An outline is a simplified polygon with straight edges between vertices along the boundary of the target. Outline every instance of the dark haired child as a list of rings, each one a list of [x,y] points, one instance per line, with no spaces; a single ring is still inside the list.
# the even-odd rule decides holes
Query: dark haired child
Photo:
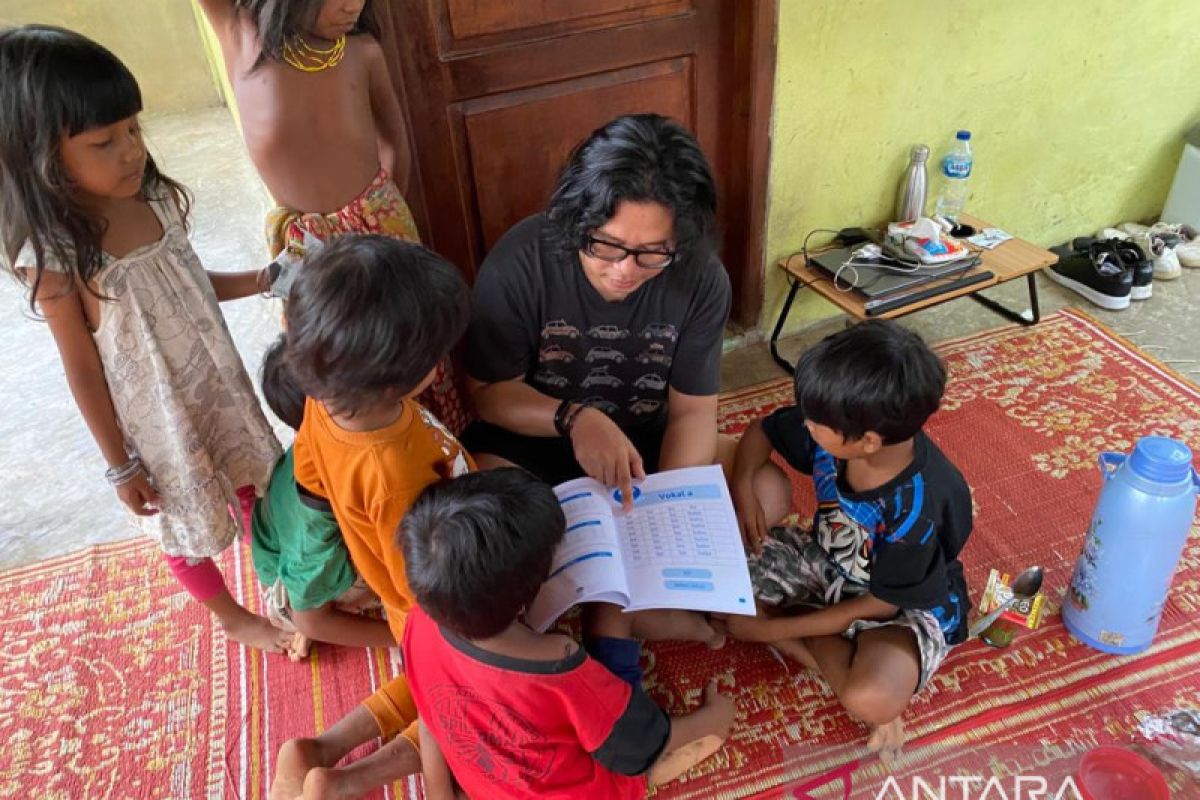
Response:
[[[742,439],[735,458],[733,492],[747,546],[752,550],[751,573],[764,614],[757,618],[729,617],[730,634],[745,640],[767,642],[821,673],[850,714],[872,727],[871,747],[890,757],[904,741],[900,717],[912,697],[926,685],[953,645],[964,641],[969,600],[959,555],[973,527],[970,489],[960,473],[921,429],[940,404],[947,378],[942,363],[917,335],[890,321],[867,321],[826,338],[801,356],[795,374],[796,403],[752,424]],[[791,511],[791,485],[783,471],[770,461],[773,452],[814,481],[817,505],[811,531],[794,527],[774,528]]]
[[[289,447],[277,462],[265,496],[256,502],[251,523],[251,547],[255,570],[262,587],[267,618],[278,627],[295,633],[288,653],[294,661],[307,657],[312,640],[354,647],[390,647],[398,643],[385,620],[362,616],[359,612],[379,605],[379,598],[357,574],[328,500],[306,493],[295,483],[293,450]],[[261,389],[268,406],[282,422],[297,430],[302,423],[305,399],[284,364],[286,339],[283,335],[267,351],[261,367]]]
[[[77,33],[49,26],[29,25],[0,31],[0,237],[4,262],[28,288],[30,305],[42,315],[60,353],[67,382],[81,414],[109,468],[104,475],[141,530],[161,544],[168,567],[191,596],[212,611],[231,640],[280,653],[292,636],[237,603],[212,558],[229,546],[243,529],[243,515],[230,511],[249,504],[265,486],[280,451],[217,304],[261,291],[265,271],[206,272],[187,239],[188,198],[180,185],[163,175],[145,149],[139,118],[143,102],[134,76],[109,50]]]
[[[287,248],[301,254],[306,233],[322,241],[350,232],[383,234],[415,242],[420,237],[402,190],[409,186],[411,156],[404,119],[379,42],[380,31],[371,0],[199,0],[220,45],[240,117],[242,133],[252,161],[278,207],[268,214],[266,228],[269,250],[274,258]],[[419,399],[455,432],[466,425],[466,414],[447,366],[440,366],[430,389]]]
[[[649,783],[665,782],[716,750],[727,735],[735,714],[733,702],[708,685],[701,708],[690,715],[669,717],[639,688],[621,680],[564,634],[538,634],[519,619],[549,574],[552,557],[564,534],[565,522],[557,497],[548,486],[523,469],[505,468],[465,476],[427,488],[405,517],[400,534],[409,585],[419,605],[410,616],[403,642],[405,667],[413,697],[422,720],[422,760],[428,798],[454,798],[456,784],[470,797],[499,799],[545,797],[642,798]]]
[[[469,292],[457,269],[423,246],[379,235],[347,234],[304,260],[287,306],[286,367],[307,401],[293,448],[295,477],[300,490],[329,501],[356,570],[381,600],[396,641],[400,641],[412,602],[395,533],[410,505],[426,486],[470,471],[474,465],[448,429],[413,399],[431,383],[437,366],[462,335],[469,317]],[[273,795],[280,797],[356,796],[419,770],[416,714],[403,676],[390,682],[340,722],[314,739],[289,740],[280,751]],[[368,757],[343,767],[332,767],[352,749],[376,736],[389,736],[404,733]]]

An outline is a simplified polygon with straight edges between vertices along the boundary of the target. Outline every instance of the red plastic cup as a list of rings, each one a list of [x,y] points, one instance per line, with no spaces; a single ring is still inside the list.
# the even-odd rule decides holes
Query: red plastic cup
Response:
[[[1103,746],[1092,749],[1082,757],[1077,773],[1078,785],[1084,800],[1170,800],[1170,791],[1165,779],[1159,771],[1149,760],[1130,750],[1114,746]]]

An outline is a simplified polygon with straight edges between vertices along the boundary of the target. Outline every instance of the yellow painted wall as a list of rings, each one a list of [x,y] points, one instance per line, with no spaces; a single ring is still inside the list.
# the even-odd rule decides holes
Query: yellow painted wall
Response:
[[[809,229],[884,222],[892,213],[897,185],[913,143],[928,143],[937,157],[959,127],[971,130],[976,163],[967,210],[1035,243],[1050,245],[1122,220],[1152,217],[1160,212],[1181,152],[1183,131],[1200,119],[1200,1],[1186,0],[779,0],[779,35],[770,177],[764,328],[773,324],[787,287],[774,262],[798,249]],[[809,299],[794,306],[789,327],[794,330],[834,311],[826,303]],[[931,180],[930,211],[937,184]]]
[[[191,4],[203,46],[204,55],[223,102],[229,110],[236,125],[240,128],[240,117],[230,81],[225,66],[219,43],[214,30],[196,0],[192,0]]]
[[[132,71],[140,86],[146,111],[152,113],[179,111],[220,105],[221,101],[212,72],[206,59],[196,19],[190,3],[183,0],[0,0],[0,26],[33,23],[54,24],[77,31],[99,42],[114,52]]]

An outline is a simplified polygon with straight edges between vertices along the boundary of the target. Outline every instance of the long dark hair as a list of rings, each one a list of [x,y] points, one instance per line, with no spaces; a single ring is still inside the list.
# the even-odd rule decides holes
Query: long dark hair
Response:
[[[289,37],[308,33],[317,21],[324,0],[236,0],[235,6],[249,15],[254,24],[258,35],[261,51],[251,70],[255,70],[268,60],[282,61],[285,40]],[[380,36],[380,29],[373,13],[372,0],[367,0],[350,35],[369,34],[378,40]]]
[[[132,74],[109,50],[79,34],[53,26],[29,25],[0,31],[0,136],[0,244],[9,269],[30,288],[30,307],[36,314],[36,299],[48,257],[58,260],[78,288],[102,298],[88,283],[103,267],[102,239],[107,225],[87,212],[75,198],[61,159],[61,138],[105,126],[142,112],[141,93]],[[165,195],[175,202],[185,220],[191,203],[183,186],[163,175],[148,153],[141,187],[146,194]],[[33,251],[35,269],[32,278],[15,268],[18,253],[27,242]]]
[[[677,262],[683,269],[708,257],[716,245],[715,215],[717,201],[716,188],[709,164],[694,137],[676,122],[654,113],[621,116],[595,131],[573,151],[551,197],[548,215],[551,234],[565,255],[581,250],[589,233],[612,218],[620,201],[657,202],[673,213]]]

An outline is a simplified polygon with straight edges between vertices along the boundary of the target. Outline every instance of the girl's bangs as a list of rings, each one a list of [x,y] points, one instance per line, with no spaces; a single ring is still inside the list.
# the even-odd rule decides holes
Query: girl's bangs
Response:
[[[89,48],[64,59],[60,66],[59,98],[63,115],[63,128],[68,136],[74,136],[91,129],[109,125],[140,113],[144,107],[137,82],[127,68],[107,50]]]

